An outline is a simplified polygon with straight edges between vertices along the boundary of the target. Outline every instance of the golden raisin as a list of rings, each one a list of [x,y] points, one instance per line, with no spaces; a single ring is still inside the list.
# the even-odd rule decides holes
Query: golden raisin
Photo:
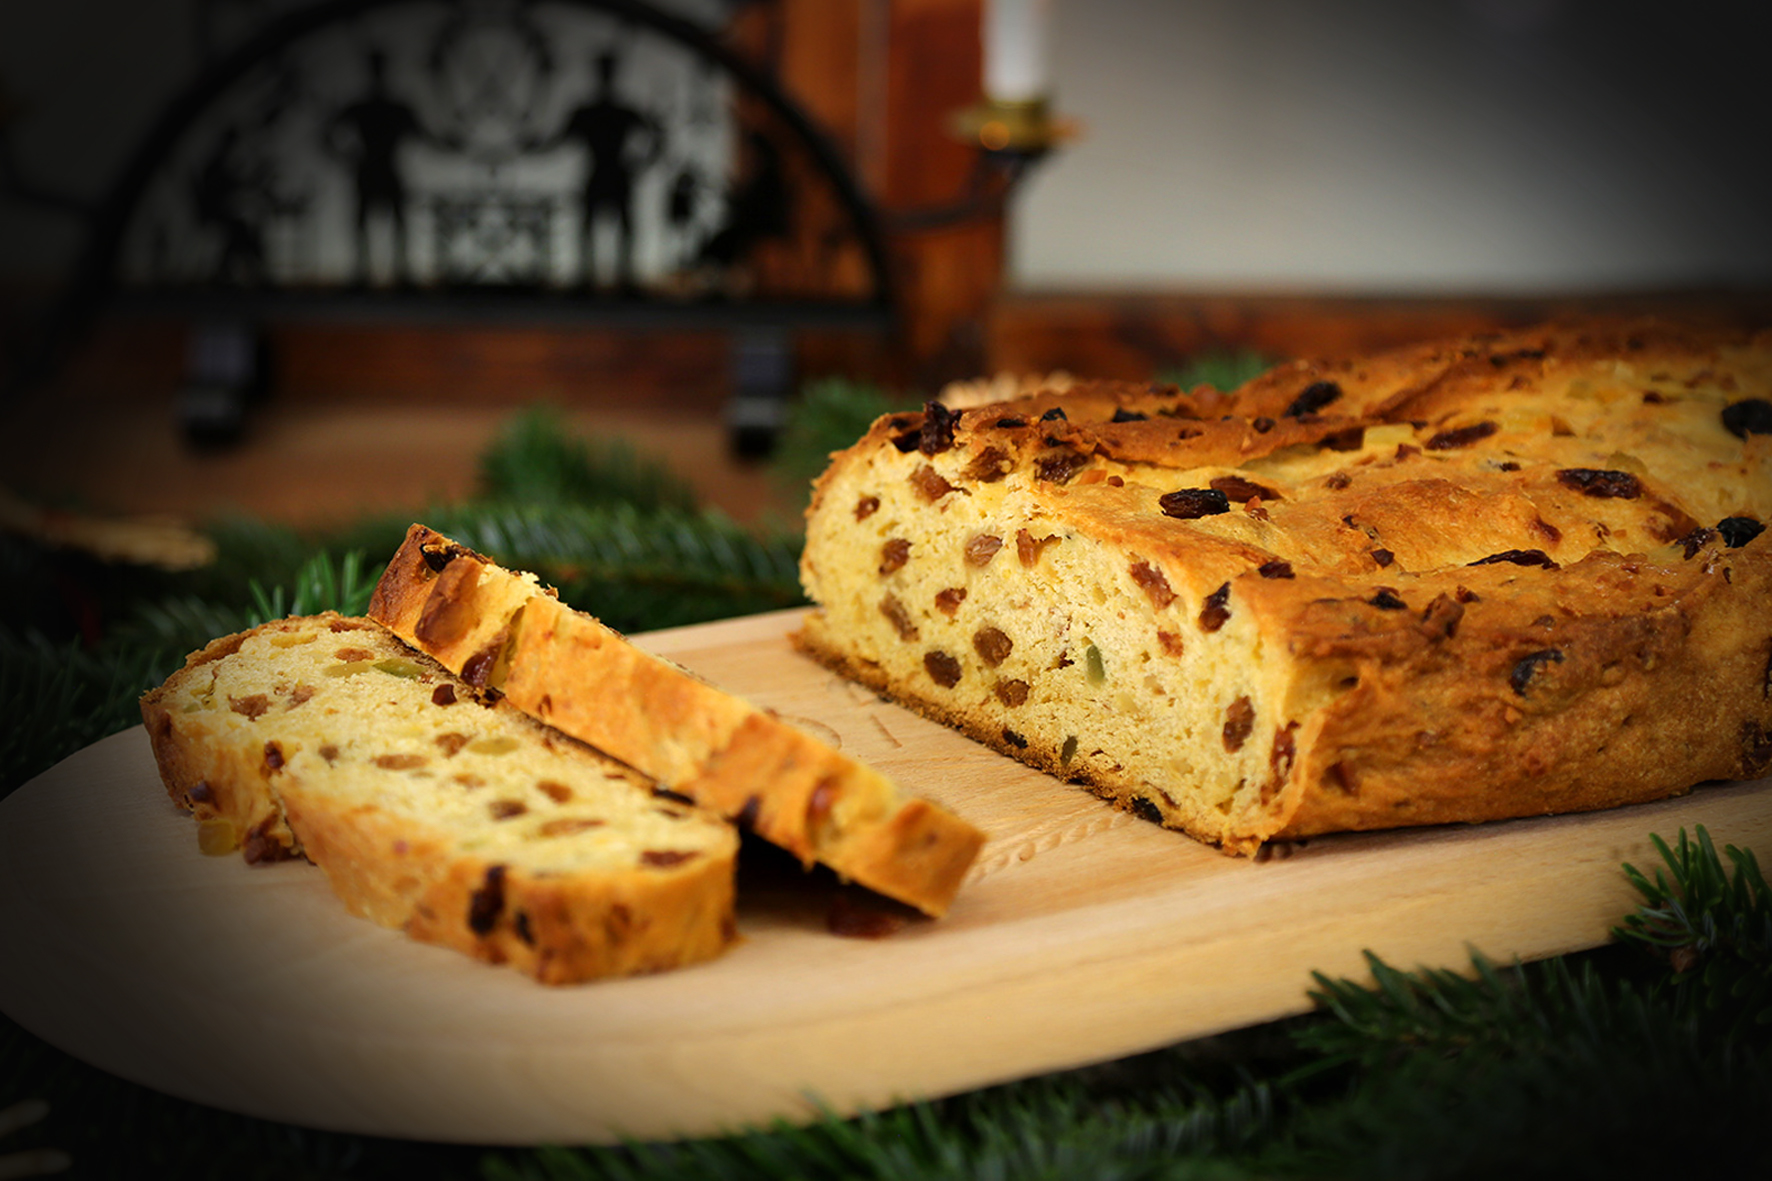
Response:
[[[981,533],[970,538],[964,547],[964,559],[968,565],[977,568],[982,568],[987,565],[1004,544],[1001,537]]]
[[[600,819],[581,817],[556,817],[541,824],[536,831],[538,836],[549,837],[569,835],[603,826],[607,823]]]
[[[974,635],[972,641],[975,650],[988,667],[997,667],[1011,652],[1014,645],[1010,637],[995,626],[988,626],[978,630]]]
[[[1133,562],[1130,568],[1131,577],[1145,592],[1150,599],[1154,607],[1160,609],[1165,607],[1177,597],[1162,572],[1143,561]]]
[[[207,856],[221,856],[231,853],[239,848],[238,834],[233,824],[225,819],[209,819],[198,823],[198,841],[200,852]]]
[[[1032,567],[1037,563],[1046,549],[1061,539],[1053,534],[1036,540],[1026,529],[1018,530],[1016,541],[1018,558],[1023,567]]]
[[[891,574],[902,568],[907,563],[911,547],[910,540],[895,538],[884,543],[881,552],[881,562],[878,569],[882,576]]]
[[[980,452],[967,467],[964,473],[965,477],[981,483],[993,483],[1003,478],[1013,466],[1013,462],[1008,454],[1000,448],[990,446]]]
[[[954,490],[953,486],[941,476],[929,464],[923,464],[909,478],[909,482],[921,498],[928,503],[933,503]]]
[[[925,654],[924,661],[925,667],[931,678],[944,688],[953,688],[961,678],[962,670],[958,660],[946,653],[938,650],[933,650]]]
[[[1226,712],[1226,719],[1223,726],[1222,737],[1223,746],[1227,752],[1234,753],[1241,749],[1251,734],[1254,726],[1255,714],[1251,701],[1247,696],[1241,696],[1231,703]]]
[[[1017,707],[1025,703],[1029,693],[1029,685],[1024,681],[1018,679],[997,682],[994,692],[998,699],[1006,705],[1012,707]]]
[[[917,638],[919,631],[902,602],[889,593],[879,604],[880,613],[891,623],[901,640],[909,641]]]
[[[1239,476],[1222,476],[1211,479],[1207,484],[1210,489],[1223,493],[1230,502],[1242,504],[1254,499],[1276,501],[1282,498],[1278,492],[1271,488]]]

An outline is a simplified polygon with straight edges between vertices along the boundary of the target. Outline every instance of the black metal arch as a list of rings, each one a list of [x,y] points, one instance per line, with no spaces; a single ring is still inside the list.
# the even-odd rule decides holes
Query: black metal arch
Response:
[[[276,19],[203,72],[168,104],[136,148],[96,209],[66,296],[40,339],[49,361],[116,291],[118,258],[134,213],[160,167],[181,138],[231,84],[308,34],[380,9],[409,4],[414,0],[327,0]],[[893,319],[895,301],[879,217],[824,132],[769,76],[692,22],[633,0],[551,0],[562,5],[601,12],[677,42],[723,69],[775,116],[804,147],[818,175],[828,184],[848,217],[867,260],[872,280],[868,297],[846,304],[877,323]],[[649,321],[670,320],[673,308],[663,306],[647,311]],[[766,302],[754,310],[765,319],[770,315]],[[731,305],[728,309],[744,319],[741,307]]]

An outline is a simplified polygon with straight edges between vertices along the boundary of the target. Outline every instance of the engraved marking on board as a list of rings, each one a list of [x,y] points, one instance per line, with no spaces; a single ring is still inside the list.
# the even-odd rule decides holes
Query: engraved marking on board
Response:
[[[901,749],[904,745],[890,730],[877,714],[871,713],[867,716],[880,733],[893,748]]]
[[[883,700],[876,692],[857,682],[843,678],[833,673],[830,679],[834,685],[838,686],[853,705],[862,706],[873,704]]]
[[[1099,833],[1145,821],[1103,803],[1099,812],[1067,826],[1029,832],[1016,842],[988,850],[989,855],[976,861],[966,876],[965,885],[971,885],[1000,872],[1031,860],[1038,854],[1091,837]]]
[[[838,750],[842,750],[843,742],[839,732],[822,721],[802,716],[792,715],[778,715],[781,720]]]

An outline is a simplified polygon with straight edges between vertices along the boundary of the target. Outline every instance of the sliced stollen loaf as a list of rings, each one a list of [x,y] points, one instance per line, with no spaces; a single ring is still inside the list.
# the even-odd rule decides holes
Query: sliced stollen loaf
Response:
[[[1640,323],[1567,326],[1426,346],[1368,359],[1286,365],[1232,394],[1105,382],[958,412],[940,406],[882,418],[817,481],[803,557],[802,582],[817,606],[799,636],[803,648],[849,676],[1011,755],[1079,783],[1149,818],[1239,853],[1307,834],[1583,810],[1677,794],[1706,779],[1759,776],[1772,760],[1772,458],[1772,339]]]
[[[210,644],[141,702],[144,719],[168,793],[196,816],[205,850],[222,853],[241,837],[249,861],[302,854],[318,865],[351,913],[554,984],[677,967],[714,957],[732,941],[736,832],[710,813],[657,795],[644,777],[502,703],[483,704],[468,686],[373,622],[330,614],[275,621]]]
[[[984,840],[976,828],[927,800],[906,795],[882,775],[736,696],[723,692],[669,662],[642,651],[592,617],[565,606],[527,574],[513,573],[422,525],[413,525],[376,589],[368,614],[475,685],[501,692],[508,703],[584,741],[800,857],[804,864],[823,863],[839,875],[938,917],[945,912]]]

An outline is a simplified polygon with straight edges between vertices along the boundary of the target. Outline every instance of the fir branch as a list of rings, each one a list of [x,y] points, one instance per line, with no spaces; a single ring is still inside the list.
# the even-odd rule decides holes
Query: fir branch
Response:
[[[1262,1158],[1274,1173],[1382,1178],[1582,1177],[1686,1172],[1696,1154],[1714,1168],[1745,1168],[1743,1175],[1764,1175],[1772,1160],[1762,1129],[1772,1093],[1765,1057],[1745,1054],[1730,1043],[1703,1040],[1638,995],[1629,1004],[1635,1023],[1598,1038],[1578,1024],[1534,1053],[1504,1058],[1414,1053],[1388,1066],[1356,1074],[1342,1094],[1297,1106],[1286,1136]]]
[[[1241,349],[1232,351],[1216,351],[1195,356],[1177,368],[1163,371],[1158,380],[1189,390],[1201,384],[1228,392],[1265,373],[1276,364],[1276,359],[1252,349]]]
[[[1560,959],[1502,969],[1473,951],[1470,975],[1444,969],[1397,970],[1369,951],[1364,954],[1375,981],[1371,986],[1312,973],[1318,987],[1309,992],[1319,1007],[1337,1020],[1303,1027],[1296,1034],[1299,1044],[1322,1057],[1290,1078],[1295,1082],[1332,1066],[1355,1064],[1367,1070],[1382,1069],[1412,1054],[1511,1058],[1539,1052],[1565,1035],[1576,1019],[1601,1038],[1631,1023],[1632,1017],[1618,1008],[1618,1000],[1589,962],[1577,968]]]
[[[782,485],[797,492],[804,489],[827,467],[832,453],[853,445],[881,415],[919,407],[922,399],[906,394],[891,394],[875,384],[832,378],[808,383],[788,409],[786,421],[769,464]]]
[[[694,508],[694,492],[660,461],[639,455],[621,439],[587,440],[571,433],[558,409],[538,405],[507,420],[497,439],[480,457],[480,496],[489,500],[539,504],[628,505],[642,511],[673,509],[685,511]]]
[[[0,730],[0,797],[95,740],[139,721],[136,701],[140,694],[163,678],[165,657],[154,648],[94,654],[76,640],[55,644],[34,631],[20,634],[0,625],[0,715],[8,720]]]
[[[632,1143],[618,1148],[548,1149],[494,1157],[486,1166],[490,1181],[651,1181],[658,1178],[705,1178],[711,1181],[753,1181],[781,1177],[823,1177],[873,1181],[1052,1178],[1234,1178],[1248,1175],[1235,1158],[1273,1128],[1273,1111],[1265,1088],[1249,1088],[1222,1102],[1178,1086],[1105,1102],[1073,1074],[1015,1083],[941,1101],[915,1103],[841,1119],[828,1113],[804,1127],[779,1122],[732,1136],[670,1143]]]
[[[314,542],[288,526],[245,516],[228,516],[209,523],[205,530],[216,546],[217,558],[207,567],[192,572],[180,585],[181,592],[212,600],[224,600],[243,607],[246,602],[247,588],[254,579],[267,586],[289,583],[314,551]]]
[[[330,610],[346,616],[361,616],[367,611],[379,573],[366,571],[364,554],[354,550],[336,561],[322,549],[304,563],[296,573],[288,589],[279,585],[268,592],[257,580],[249,581],[249,589],[253,604],[246,626],[252,626],[288,616],[306,616]]]
[[[786,536],[756,536],[716,512],[642,511],[629,506],[494,504],[441,510],[430,523],[438,530],[508,566],[532,571],[558,589],[564,601],[595,614],[623,631],[668,626],[795,605],[803,601],[797,574],[799,539]]]
[[[1668,866],[1652,880],[1629,865],[1622,869],[1645,900],[1620,926],[1618,948],[1499,970],[1473,953],[1471,977],[1438,970],[1399,972],[1368,952],[1374,982],[1370,986],[1318,976],[1315,997],[1326,1019],[1295,1035],[1321,1058],[1282,1081],[1299,1106],[1291,1135],[1270,1160],[1278,1169],[1380,1177],[1597,1174],[1617,1168],[1639,1173],[1681,1166],[1696,1143],[1710,1159],[1772,1169],[1772,1145],[1758,1131],[1772,1103],[1771,1024],[1763,1019],[1772,985],[1772,925],[1767,924],[1767,885],[1751,852],[1729,848],[1730,874],[1703,829],[1671,850],[1658,836],[1650,838]],[[1604,955],[1634,948],[1655,952],[1665,969],[1646,979],[1633,971],[1599,971]],[[1310,1101],[1300,1084],[1318,1086],[1327,1075],[1344,1078],[1347,1089],[1338,1099]],[[1646,1112],[1654,1126],[1675,1133],[1643,1139]]]
[[[1772,889],[1752,852],[1729,845],[1722,851],[1734,867],[1726,869],[1705,827],[1700,824],[1692,840],[1681,828],[1676,846],[1670,848],[1657,833],[1649,837],[1667,869],[1655,868],[1653,881],[1628,863],[1623,871],[1645,901],[1613,931],[1620,940],[1645,948],[1666,962],[1673,975],[1665,982],[1675,1011],[1697,1013],[1723,1037],[1752,1036],[1763,1046],[1772,1038]]]

